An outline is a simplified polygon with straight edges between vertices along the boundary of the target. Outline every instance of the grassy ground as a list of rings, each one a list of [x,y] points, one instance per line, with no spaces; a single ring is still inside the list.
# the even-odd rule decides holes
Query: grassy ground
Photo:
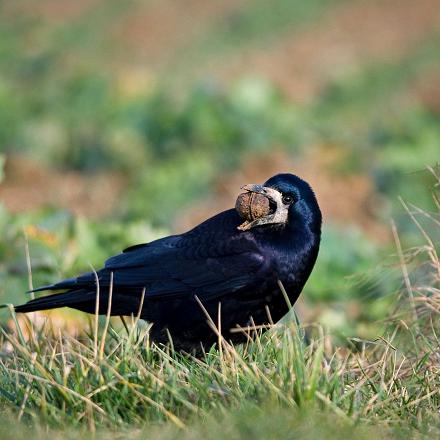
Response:
[[[79,428],[104,437],[117,428],[120,435],[128,430],[130,436],[160,438],[205,436],[216,439],[221,434],[233,438],[289,438],[301,434],[308,438],[319,438],[325,431],[331,436],[357,432],[361,438],[373,435],[389,438],[439,434],[438,409],[440,402],[438,319],[440,266],[436,247],[420,221],[425,218],[438,227],[438,214],[425,212],[414,207],[407,212],[421,234],[421,245],[404,253],[396,231],[396,249],[403,280],[403,289],[396,297],[383,331],[373,340],[350,339],[336,347],[324,328],[318,325],[300,328],[288,317],[265,333],[251,332],[248,344],[234,347],[221,338],[213,320],[210,325],[220,338],[217,346],[197,356],[175,352],[171,346],[157,346],[149,342],[148,327],[133,317],[125,332],[112,321],[91,318],[88,331],[73,335],[60,332],[48,318],[13,317],[13,324],[9,330],[2,330],[2,345],[0,397],[3,410],[23,428],[23,437],[28,426],[35,426],[41,436],[47,429],[64,432]],[[2,426],[3,436],[17,435],[15,425],[9,421]]]
[[[320,256],[297,309],[312,341],[305,343],[292,326],[259,336],[245,347],[231,347],[225,343],[198,360],[149,343],[144,326],[138,323],[128,336],[118,321],[96,323],[79,313],[56,311],[17,323],[5,309],[0,314],[2,328],[0,396],[1,438],[28,436],[78,437],[96,430],[97,437],[217,438],[226,434],[233,438],[303,437],[308,438],[438,436],[438,257],[438,179],[424,167],[438,162],[440,100],[438,47],[440,10],[435,0],[309,1],[261,1],[227,0],[220,2],[162,0],[121,2],[100,0],[17,2],[1,2],[0,6],[0,302],[23,302],[29,284],[45,284],[102,265],[105,258],[132,244],[188,229],[212,214],[232,206],[240,186],[288,169],[308,179],[316,191],[325,219]],[[396,237],[400,238],[405,255],[396,254]],[[391,217],[399,233],[393,235]]]

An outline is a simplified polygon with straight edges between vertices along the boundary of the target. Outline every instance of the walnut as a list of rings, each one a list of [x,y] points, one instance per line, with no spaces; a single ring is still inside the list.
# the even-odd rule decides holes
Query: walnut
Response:
[[[252,221],[258,218],[262,218],[270,213],[269,199],[263,195],[253,192],[246,192],[239,195],[237,199],[235,208],[240,216],[247,221]]]

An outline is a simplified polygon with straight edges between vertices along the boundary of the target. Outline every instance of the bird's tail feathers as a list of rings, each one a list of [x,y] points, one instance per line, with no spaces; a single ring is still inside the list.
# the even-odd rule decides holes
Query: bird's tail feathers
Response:
[[[65,292],[52,294],[31,300],[24,304],[15,307],[15,313],[24,313],[64,307],[70,307],[85,312],[94,314],[96,311],[97,302],[96,291],[86,288],[69,290]],[[109,305],[110,296],[108,290],[101,290],[99,298],[99,305],[98,314],[106,314],[110,305],[110,314],[113,315],[129,315],[138,313],[141,302],[141,295],[119,294],[113,294],[111,304]]]
[[[15,307],[15,312],[22,313],[32,312],[42,310],[46,310],[63,307],[71,307],[86,311],[92,311],[96,297],[96,293],[85,289],[80,289],[80,290],[64,292],[41,297],[31,300],[24,304]]]
[[[56,283],[48,285],[47,285],[30,290],[26,293],[35,293],[43,291],[47,291],[72,289],[79,286],[78,285],[77,278],[69,278]]]

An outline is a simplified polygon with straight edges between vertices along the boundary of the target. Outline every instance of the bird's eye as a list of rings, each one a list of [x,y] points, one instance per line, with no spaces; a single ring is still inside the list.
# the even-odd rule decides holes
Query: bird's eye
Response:
[[[293,197],[289,195],[285,195],[282,197],[282,201],[284,204],[288,204],[292,203],[293,199]]]

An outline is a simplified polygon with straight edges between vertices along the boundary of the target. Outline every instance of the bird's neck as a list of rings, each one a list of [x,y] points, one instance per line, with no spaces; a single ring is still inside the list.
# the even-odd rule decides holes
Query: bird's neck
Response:
[[[296,291],[297,289],[301,290],[310,275],[317,258],[320,244],[321,232],[320,228],[311,229],[308,225],[302,223],[302,227],[292,228],[285,228],[282,232],[281,230],[273,231],[269,234],[261,234],[257,239],[266,250],[270,254],[274,255],[274,270],[278,278],[288,287],[292,288]]]

